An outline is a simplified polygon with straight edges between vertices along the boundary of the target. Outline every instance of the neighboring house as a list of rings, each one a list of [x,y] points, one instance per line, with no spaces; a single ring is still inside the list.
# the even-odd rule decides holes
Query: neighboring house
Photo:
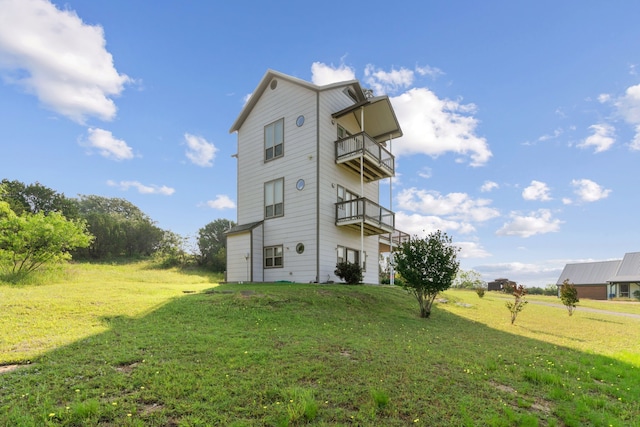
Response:
[[[237,225],[227,232],[227,282],[273,282],[280,281],[303,282],[331,282],[340,280],[334,273],[338,261],[350,261],[363,266],[365,283],[379,283],[378,256],[406,235],[395,230],[395,213],[379,204],[379,181],[395,175],[394,157],[391,153],[391,141],[403,135],[388,96],[370,97],[356,80],[320,86],[274,71],[268,70],[229,131],[237,133]]]
[[[566,280],[577,287],[579,298],[604,300],[618,297],[622,298],[633,297],[633,293],[640,289],[640,252],[626,253],[622,260],[566,264],[557,282],[558,287]]]
[[[515,288],[517,285],[517,283],[505,278],[498,278],[491,282],[488,282],[487,286],[487,290],[490,291],[500,291],[504,289],[507,287]]]

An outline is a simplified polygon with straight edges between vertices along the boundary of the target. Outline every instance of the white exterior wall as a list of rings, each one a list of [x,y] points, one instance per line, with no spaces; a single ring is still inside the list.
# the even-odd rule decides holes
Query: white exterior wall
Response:
[[[260,252],[254,249],[254,281],[285,281],[307,282],[316,280],[316,227],[315,190],[317,186],[316,173],[316,92],[279,78],[275,91],[267,87],[238,132],[238,225],[264,220],[262,241],[260,245],[254,244],[254,248],[260,247]],[[284,178],[284,217],[264,219],[264,183],[280,178]],[[284,117],[284,156],[265,162],[264,157],[264,126]],[[263,247],[283,245],[283,268],[263,268]],[[296,190],[296,182],[303,178],[306,184],[303,190]],[[303,243],[305,248],[302,254],[295,253],[297,243]],[[301,115],[305,117],[304,125],[298,127],[295,120]]]
[[[251,231],[246,231],[248,232],[229,235],[227,237],[227,275],[226,280],[230,282],[234,282],[249,281],[247,267],[246,254],[250,253],[251,247]]]

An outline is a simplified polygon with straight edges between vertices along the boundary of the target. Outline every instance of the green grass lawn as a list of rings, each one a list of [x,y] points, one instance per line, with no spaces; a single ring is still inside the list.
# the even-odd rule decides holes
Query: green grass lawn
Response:
[[[640,347],[640,319],[577,310],[571,318],[564,309],[529,303],[512,326],[501,296],[490,293],[482,299],[468,291],[448,291],[443,296],[448,302],[437,303],[430,319],[419,319],[417,302],[400,289],[391,287],[295,284],[216,285],[216,277],[203,273],[153,269],[147,262],[116,266],[73,264],[58,283],[29,286],[0,285],[0,364],[23,364],[0,375],[0,426],[207,426],[251,426],[320,425],[335,426],[471,426],[494,425],[640,426]]]

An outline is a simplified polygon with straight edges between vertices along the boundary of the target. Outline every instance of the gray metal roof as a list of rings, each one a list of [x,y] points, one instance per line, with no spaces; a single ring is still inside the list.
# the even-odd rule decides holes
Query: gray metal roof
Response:
[[[231,228],[224,233],[224,234],[228,235],[229,234],[234,234],[249,231],[257,227],[263,223],[263,221],[256,221],[258,222],[254,222],[241,225],[235,225],[237,226]]]
[[[640,282],[640,252],[634,252],[632,253],[626,253],[615,275],[608,281],[613,282]]]
[[[615,260],[613,261],[605,261],[580,263],[566,264],[556,284],[561,285],[567,278],[573,285],[584,285],[607,284],[615,276],[622,261],[623,260]]]

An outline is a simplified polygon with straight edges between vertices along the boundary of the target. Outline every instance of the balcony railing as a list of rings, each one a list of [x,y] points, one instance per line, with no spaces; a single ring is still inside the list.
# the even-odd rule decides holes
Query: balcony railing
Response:
[[[336,225],[341,226],[348,226],[358,229],[363,226],[364,235],[377,235],[385,233],[389,233],[394,230],[395,218],[393,212],[382,207],[376,203],[365,198],[359,198],[351,200],[336,203]]]
[[[394,156],[385,148],[365,133],[363,132],[336,141],[335,145],[336,163],[345,165],[359,174],[361,169],[360,161],[363,161],[362,168],[363,174],[366,181],[372,181],[393,176],[395,167]]]

